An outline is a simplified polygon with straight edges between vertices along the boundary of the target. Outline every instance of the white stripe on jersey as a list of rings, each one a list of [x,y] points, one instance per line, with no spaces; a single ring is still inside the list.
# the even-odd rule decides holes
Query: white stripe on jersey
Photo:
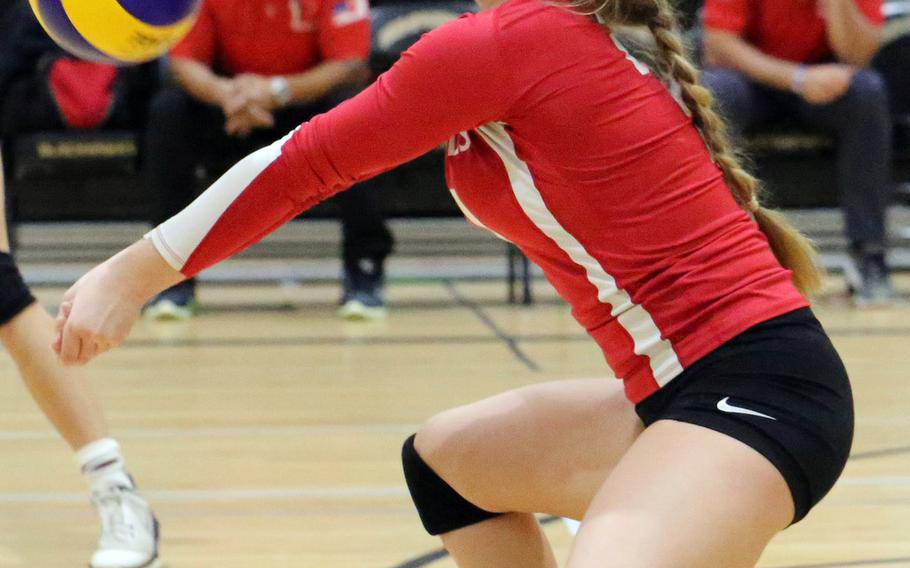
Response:
[[[634,303],[628,293],[618,287],[614,278],[606,272],[601,264],[587,252],[583,245],[561,225],[548,208],[534,182],[527,164],[517,156],[513,143],[502,123],[490,123],[477,128],[478,132],[502,160],[518,203],[531,221],[578,265],[584,269],[588,279],[597,289],[599,301],[611,306],[611,313],[634,341],[634,353],[648,357],[651,370],[658,385],[662,387],[684,370],[670,342],[664,339],[649,313],[640,305]]]
[[[181,271],[193,253],[228,208],[253,181],[281,155],[282,146],[298,130],[296,129],[283,138],[247,156],[236,164],[186,208],[145,235],[154,245],[163,258],[177,271]]]

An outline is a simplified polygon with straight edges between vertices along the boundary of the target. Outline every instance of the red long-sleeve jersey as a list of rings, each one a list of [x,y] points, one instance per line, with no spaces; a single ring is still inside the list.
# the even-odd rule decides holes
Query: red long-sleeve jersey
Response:
[[[307,208],[361,180],[418,156],[447,140],[447,183],[469,220],[516,244],[533,260],[572,307],[574,316],[596,341],[633,402],[640,401],[679,374],[683,369],[752,325],[807,305],[771,252],[756,224],[735,202],[696,129],[667,88],[595,21],[539,0],[511,0],[494,9],[461,18],[422,37],[393,68],[355,98],[299,127],[285,138],[243,159],[187,209],[148,234],[169,264],[189,276],[245,248]]]

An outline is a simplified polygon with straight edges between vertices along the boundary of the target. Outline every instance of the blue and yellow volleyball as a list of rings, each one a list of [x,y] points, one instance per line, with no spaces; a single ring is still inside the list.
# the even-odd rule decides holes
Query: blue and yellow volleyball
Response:
[[[192,26],[201,0],[29,0],[31,7],[40,23],[54,41],[63,48],[80,58],[116,64],[133,64],[146,62],[162,55],[188,33]]]

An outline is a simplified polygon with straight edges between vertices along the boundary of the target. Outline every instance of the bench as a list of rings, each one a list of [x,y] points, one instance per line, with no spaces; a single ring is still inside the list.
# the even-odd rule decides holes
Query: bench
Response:
[[[38,132],[19,139],[4,149],[10,173],[8,196],[11,230],[20,221],[144,219],[150,198],[138,175],[141,132],[102,132]],[[768,131],[749,139],[749,148],[755,159],[759,175],[772,187],[775,204],[784,207],[832,206],[836,204],[831,140],[804,132]],[[423,33],[475,6],[468,2],[403,2],[397,0],[373,8],[374,32],[371,66],[376,73],[384,71]],[[377,182],[391,216],[456,216],[461,214],[448,194],[442,172],[443,153],[434,151],[381,177]],[[895,176],[900,188],[899,194],[910,203],[910,111],[908,107],[907,114],[897,118]],[[531,302],[530,267],[514,246],[507,249],[510,301]],[[893,23],[910,17],[910,1],[891,2],[886,7]],[[686,21],[695,22],[700,0],[683,0]],[[910,42],[910,38],[896,34],[891,40],[897,58],[891,65],[901,65],[901,42]],[[307,215],[323,217],[335,214],[330,204],[317,208]]]

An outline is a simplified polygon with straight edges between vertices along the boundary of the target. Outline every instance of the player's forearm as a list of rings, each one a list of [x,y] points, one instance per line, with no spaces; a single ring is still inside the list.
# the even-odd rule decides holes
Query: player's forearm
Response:
[[[129,291],[128,295],[136,300],[140,306],[160,292],[184,280],[185,276],[168,264],[152,243],[146,240],[140,240],[109,259],[101,266],[115,276]]]
[[[869,21],[852,0],[823,0],[822,7],[827,24],[827,36],[833,50],[839,61],[859,67],[867,65],[880,47],[881,37],[880,29]]]
[[[253,244],[298,214],[304,208],[286,196],[295,184],[297,176],[281,160],[281,152],[287,137],[249,155],[234,166],[185,209],[148,233],[146,237],[172,270],[190,276],[231,256]]]
[[[315,117],[284,138],[244,158],[219,179],[191,205],[147,235],[172,268],[190,276],[250,246],[304,210],[358,182],[424,154],[453,135],[505,115],[513,100],[501,86],[502,59],[495,50],[474,48],[471,41],[488,47],[487,30],[478,31],[464,18],[424,36],[392,69],[351,99],[324,114]],[[468,42],[455,28],[475,34]],[[421,109],[421,116],[415,117],[413,109]]]
[[[305,72],[287,77],[291,97],[290,104],[304,104],[321,98],[336,88],[348,85],[364,84],[367,76],[367,67],[363,60],[356,59],[327,61]]]
[[[731,68],[741,72],[754,81],[769,86],[782,90],[790,90],[798,65],[795,63],[775,58],[762,52],[736,35],[727,32],[708,30],[705,35],[705,57],[708,65]]]
[[[196,99],[209,104],[221,106],[230,94],[230,88],[229,81],[217,75],[206,65],[192,59],[174,57],[171,61],[171,70],[174,77],[179,84]]]

